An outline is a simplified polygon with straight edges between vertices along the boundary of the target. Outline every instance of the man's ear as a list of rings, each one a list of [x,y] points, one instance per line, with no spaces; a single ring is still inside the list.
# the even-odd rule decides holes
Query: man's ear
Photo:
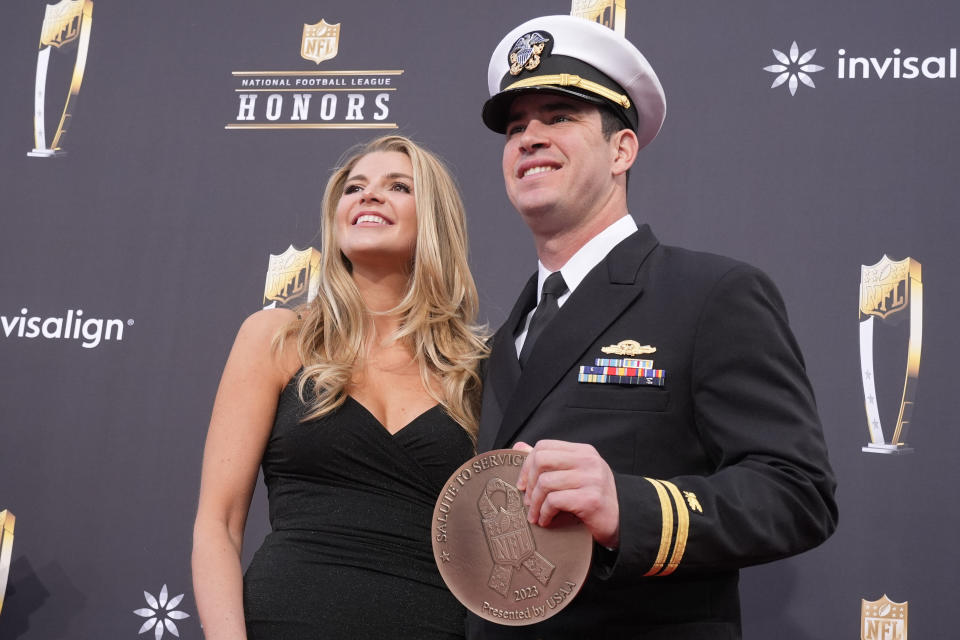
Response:
[[[612,167],[613,173],[615,175],[625,174],[633,164],[639,150],[639,145],[636,133],[630,129],[622,129],[611,135],[611,149],[614,154],[614,159]]]

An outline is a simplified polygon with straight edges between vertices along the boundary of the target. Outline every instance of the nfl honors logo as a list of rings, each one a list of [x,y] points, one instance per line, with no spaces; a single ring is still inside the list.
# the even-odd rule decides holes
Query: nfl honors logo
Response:
[[[301,57],[314,62],[319,65],[322,61],[332,59],[337,55],[341,23],[331,25],[322,20],[312,25],[308,24],[303,24],[303,33],[301,47]]]
[[[398,124],[390,121],[391,108],[398,90],[398,78],[405,72],[401,69],[313,69],[237,70],[231,72],[238,84],[234,91],[237,101],[237,113],[224,129],[233,130],[396,129]],[[314,24],[301,23],[303,27],[299,50],[300,58],[318,64],[338,56],[341,25],[321,20]],[[267,62],[268,68],[277,69],[273,62]]]
[[[880,599],[873,601],[861,600],[861,640],[908,640],[908,602],[899,603],[891,601],[885,593]]]

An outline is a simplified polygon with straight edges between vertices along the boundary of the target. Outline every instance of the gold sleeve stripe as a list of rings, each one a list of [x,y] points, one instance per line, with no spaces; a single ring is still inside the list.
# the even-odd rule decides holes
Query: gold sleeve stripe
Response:
[[[556,86],[575,86],[600,96],[620,105],[625,109],[629,109],[631,104],[629,98],[604,86],[574,74],[554,74],[530,77],[513,83],[506,87],[503,91],[527,87],[551,85]]]
[[[646,478],[654,487],[658,495],[662,513],[662,527],[661,542],[655,562],[645,576],[652,576],[660,572],[664,565],[673,539],[673,510],[666,490],[662,484],[658,481],[650,478]]]
[[[676,541],[670,561],[664,569],[659,575],[664,576],[669,575],[675,571],[681,562],[687,542],[689,531],[689,514],[687,505],[680,491],[673,483],[666,481],[660,481],[666,486],[670,493],[676,506],[677,516],[677,526]]]

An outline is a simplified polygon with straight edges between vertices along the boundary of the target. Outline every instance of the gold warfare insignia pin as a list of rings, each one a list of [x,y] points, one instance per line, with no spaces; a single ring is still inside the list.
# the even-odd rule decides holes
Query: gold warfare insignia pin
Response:
[[[606,354],[612,354],[630,356],[634,356],[655,353],[657,349],[649,345],[642,345],[638,342],[634,340],[623,340],[616,344],[602,347],[601,351]]]
[[[508,54],[509,70],[510,75],[516,76],[523,70],[533,71],[540,65],[545,46],[551,40],[539,32],[532,32],[522,35],[515,43]]]

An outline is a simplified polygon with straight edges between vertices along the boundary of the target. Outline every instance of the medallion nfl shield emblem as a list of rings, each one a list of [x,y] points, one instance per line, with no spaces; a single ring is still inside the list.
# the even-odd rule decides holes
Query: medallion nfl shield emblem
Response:
[[[506,596],[509,589],[514,571],[522,566],[544,586],[548,583],[555,570],[555,565],[537,552],[529,524],[526,520],[522,498],[517,488],[500,478],[496,477],[489,480],[482,495],[478,498],[478,508],[481,514],[483,528],[494,564],[487,585],[502,596]],[[498,506],[493,498],[497,494],[505,494],[505,506]]]
[[[873,602],[861,599],[861,640],[908,640],[908,602],[899,603],[891,601],[885,594],[879,599]]]
[[[322,20],[314,25],[304,24],[301,48],[301,56],[305,59],[313,61],[318,64],[323,61],[334,58],[337,54],[341,23],[331,25]]]

